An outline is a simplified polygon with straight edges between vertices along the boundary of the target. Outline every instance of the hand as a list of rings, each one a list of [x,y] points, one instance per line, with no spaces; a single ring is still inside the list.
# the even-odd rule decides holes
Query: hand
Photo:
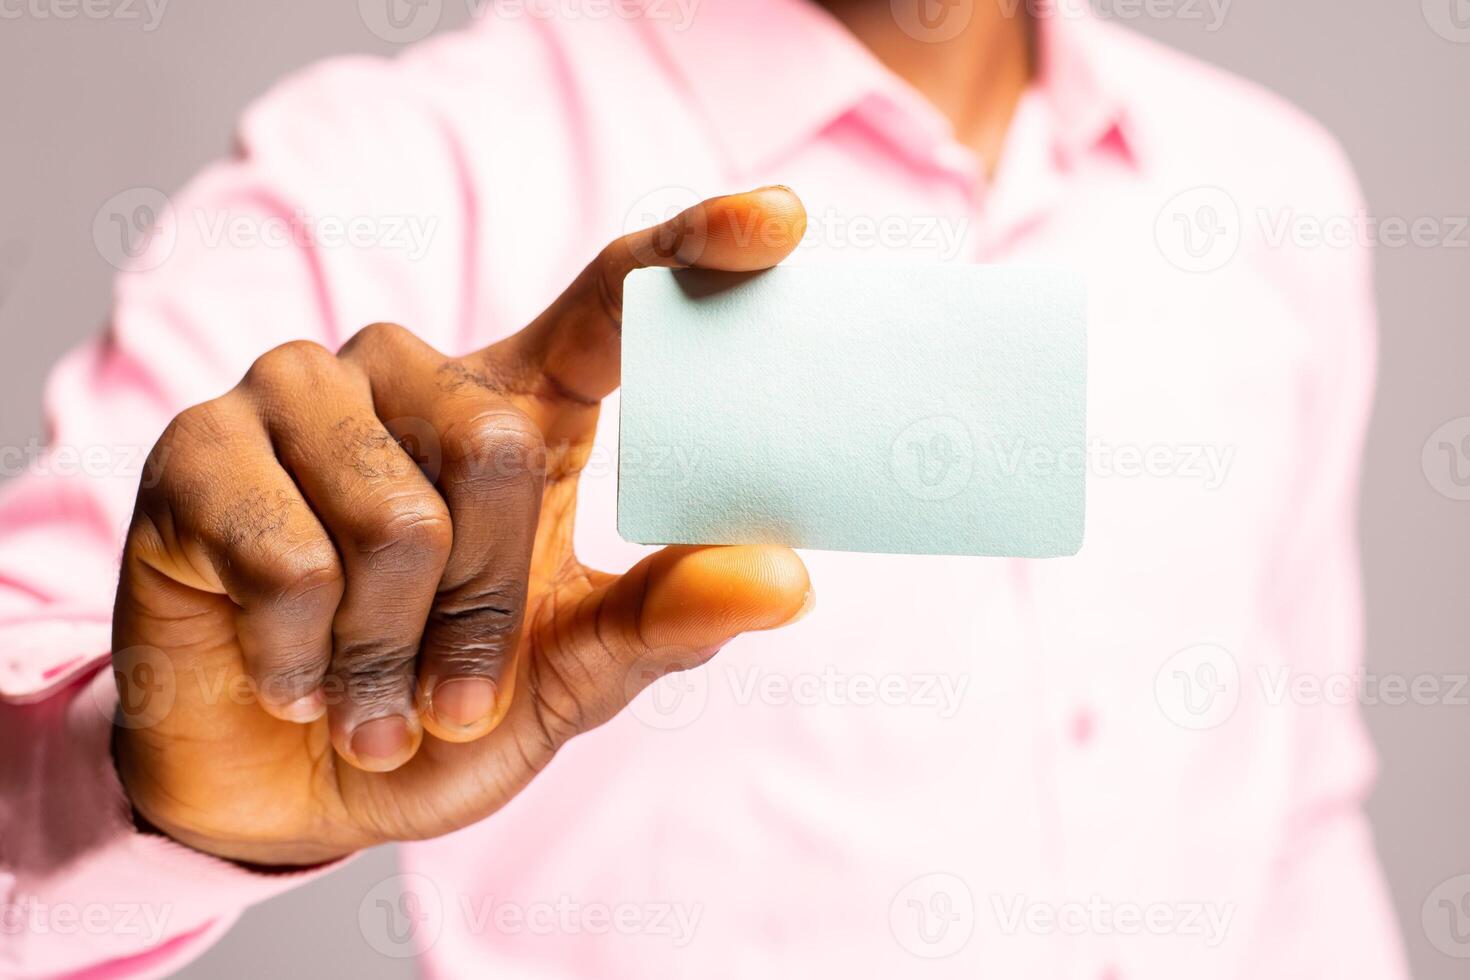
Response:
[[[620,305],[624,275],[640,265],[686,266],[742,271],[771,267],[791,253],[806,226],[802,204],[789,189],[769,188],[705,202],[664,224],[611,243],[540,318],[502,342],[463,358],[445,357],[401,327],[378,323],[361,331],[336,354],[302,341],[266,353],[228,395],[185,411],[168,427],[150,461],[157,478],[141,490],[124,554],[114,619],[114,665],[122,705],[115,742],[119,770],[136,809],[148,822],[186,844],[228,858],[271,865],[316,863],[380,842],[441,835],[486,817],[519,792],[569,738],[605,722],[662,671],[701,663],[738,633],[784,625],[803,612],[811,594],[805,568],[793,552],[777,547],[667,548],[618,576],[584,567],[571,547],[578,477],[591,449],[600,400],[618,385]],[[403,447],[417,441],[441,449],[417,461]]]

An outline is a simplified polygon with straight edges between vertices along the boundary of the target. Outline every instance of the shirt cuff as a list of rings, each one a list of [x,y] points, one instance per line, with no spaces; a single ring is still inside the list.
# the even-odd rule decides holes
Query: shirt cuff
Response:
[[[0,735],[15,735],[15,772],[0,773],[0,838],[4,838],[0,882],[0,974],[26,976],[99,970],[109,976],[141,976],[168,973],[199,954],[225,930],[242,909],[333,871],[349,858],[306,869],[254,869],[197,851],[158,833],[140,830],[115,768],[111,748],[117,696],[111,670],[102,669],[35,704],[0,707]]]

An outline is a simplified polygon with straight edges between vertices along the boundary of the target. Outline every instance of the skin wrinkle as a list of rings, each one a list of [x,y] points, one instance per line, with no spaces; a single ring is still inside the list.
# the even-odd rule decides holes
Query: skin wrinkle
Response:
[[[637,606],[632,612],[633,637],[641,649],[638,653],[640,657],[653,650],[642,633],[642,622],[649,589],[648,585],[652,570],[652,565],[644,566],[638,594]],[[617,659],[605,636],[605,618],[606,604],[599,606],[595,628],[595,634],[603,650],[611,661],[616,663]]]
[[[368,568],[399,574],[425,571],[440,564],[441,556],[430,544],[439,528],[449,524],[446,516],[422,513],[423,494],[413,490],[407,490],[378,499],[367,511],[372,514],[388,513],[386,518],[369,522],[353,534],[358,555],[366,559]],[[411,504],[399,510],[399,501],[408,500]]]
[[[485,604],[459,609],[445,609],[441,607],[436,608],[434,615],[437,621],[447,624],[458,623],[485,613],[492,613],[499,617],[509,618],[513,616],[515,610],[510,607],[501,607]]]
[[[503,408],[493,407],[459,423],[445,434],[446,454],[456,465],[449,468],[458,472],[446,475],[456,487],[474,487],[484,482],[485,489],[500,492],[516,492],[528,477],[540,484],[549,465],[548,448],[533,422],[510,403]],[[466,434],[458,437],[462,428]]]
[[[598,601],[592,615],[592,646],[613,669],[614,673],[622,673],[636,658],[629,657],[629,663],[625,664],[619,658],[608,638],[606,629],[609,604],[604,601]],[[595,671],[588,666],[583,657],[570,658],[588,675],[589,687],[595,688]],[[646,588],[648,568],[644,568],[643,583]],[[594,593],[589,593],[582,601],[587,602]],[[622,685],[626,689],[626,678]],[[642,598],[641,594],[639,600],[641,606]]]
[[[525,392],[528,396],[550,401],[564,401],[590,408],[599,407],[600,400],[586,396],[574,390],[552,372],[548,370],[541,373],[540,379],[545,388],[549,391],[549,395],[535,391]]]
[[[272,604],[279,605],[289,602],[298,605],[304,604],[305,600],[324,589],[337,589],[342,586],[343,576],[339,558],[330,541],[325,540],[326,548],[321,551],[323,555],[330,553],[331,557],[330,563],[308,563],[307,571],[299,571],[287,581],[282,582],[274,592],[266,597]],[[276,556],[281,566],[289,568],[289,560],[294,554],[307,548],[322,547],[314,541],[307,540],[295,543],[284,549]]]
[[[426,632],[437,652],[429,664],[434,675],[445,677],[476,676],[487,677],[499,683],[513,663],[520,640],[523,619],[518,606],[504,609],[484,607],[447,615],[435,614]]]
[[[339,770],[330,739],[321,735],[325,720],[314,724],[301,726],[302,753],[310,760],[304,776],[306,794],[316,802],[318,817],[309,843],[324,850],[330,850],[329,828],[346,823],[342,809],[340,787],[336,795],[323,792],[323,788],[336,784]]]
[[[418,653],[417,648],[385,649],[375,642],[368,642],[339,645],[329,677],[353,703],[363,709],[362,721],[398,712],[385,710],[403,702],[405,693],[411,695],[411,688],[406,692],[402,683],[405,674],[411,675]]]
[[[469,677],[489,677],[493,680],[503,674],[503,668],[512,660],[508,644],[493,645],[469,643],[457,648],[457,653],[439,658],[439,669],[429,676],[445,680]]]
[[[516,754],[522,767],[532,774],[532,779],[545,769],[560,749],[553,741],[541,713],[541,700],[536,698],[535,722],[540,741],[541,754],[533,756],[524,743],[525,735],[518,731],[514,733],[511,742],[511,747]],[[533,692],[539,688],[539,678],[534,675],[539,671],[539,667],[533,666],[528,679],[528,684]]]
[[[543,671],[554,677],[556,686],[563,692],[563,699],[580,717],[583,709],[555,657],[549,656],[535,656],[530,659],[529,686],[536,721],[546,747],[552,754],[575,733],[585,730],[585,726],[579,723],[579,719],[569,716],[557,708],[545,694],[546,684],[542,676]],[[552,725],[548,723],[548,718],[554,719],[561,726],[559,731],[554,731]]]
[[[566,385],[544,364],[537,364],[531,361],[523,348],[497,348],[471,356],[504,378],[502,394],[517,396],[554,406],[563,402],[594,409],[600,405],[600,400],[586,398]],[[530,379],[529,383],[518,382],[514,379]],[[539,326],[542,321],[538,320],[532,328]]]
[[[437,610],[431,614],[431,627],[437,627],[434,638],[440,646],[448,646],[451,651],[437,658],[441,668],[457,665],[469,668],[467,672],[478,673],[488,666],[503,664],[513,653],[511,645],[521,625],[520,607],[517,603],[506,608],[479,606],[446,612]]]
[[[533,631],[531,635],[528,680],[529,693],[531,697],[536,721],[547,749],[554,754],[558,747],[544,715],[549,714],[565,724],[571,722],[559,712],[551,708],[544,693],[545,686],[541,674],[542,664],[554,664],[547,669],[552,670],[563,689],[574,702],[565,678],[554,665],[555,658],[542,652],[537,641],[538,633]],[[549,599],[550,609],[551,642],[556,650],[564,649],[567,645],[560,616],[561,600],[559,593],[552,592]]]
[[[611,279],[621,271],[626,276],[626,263],[616,264],[610,260],[604,260],[598,264],[598,270],[596,275],[597,293],[601,307],[616,332],[620,334],[622,322],[621,277],[615,287]],[[681,228],[673,255],[677,253],[678,247],[682,246],[684,236],[683,227],[684,223],[680,222]]]
[[[322,678],[322,668],[314,649],[307,652],[296,651],[280,655],[269,665],[265,678],[260,680],[262,695],[277,694],[283,695],[274,699],[278,703],[286,703],[309,693],[317,687]]]

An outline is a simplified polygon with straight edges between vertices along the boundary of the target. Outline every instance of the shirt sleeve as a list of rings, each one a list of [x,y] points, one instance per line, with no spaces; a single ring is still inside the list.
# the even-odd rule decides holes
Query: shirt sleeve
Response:
[[[1281,525],[1274,536],[1279,545],[1268,581],[1267,609],[1286,664],[1328,695],[1286,698],[1278,707],[1289,714],[1291,795],[1257,929],[1256,961],[1244,975],[1283,979],[1310,975],[1385,978],[1407,977],[1407,968],[1363,806],[1376,778],[1376,761],[1355,696],[1364,666],[1358,532],[1358,487],[1366,430],[1371,410],[1376,353],[1376,329],[1370,253],[1366,246],[1338,244],[1301,249],[1282,257],[1282,268],[1314,336],[1297,419],[1298,464]],[[1338,152],[1312,174],[1321,203],[1313,213],[1349,216],[1367,213],[1351,171]]]
[[[116,697],[108,661],[111,617],[121,546],[139,483],[151,479],[143,462],[164,426],[179,410],[227,391],[261,352],[303,337],[334,349],[362,324],[386,318],[414,325],[432,344],[453,345],[465,279],[464,178],[440,128],[390,62],[348,58],[309,70],[253,106],[242,121],[236,158],[210,167],[172,198],[141,188],[118,197],[124,226],[143,206],[155,212],[154,231],[118,279],[106,335],[67,356],[50,377],[47,390],[48,443],[26,454],[24,474],[0,488],[0,825],[0,975],[128,976],[166,974],[205,948],[245,906],[295,886],[311,874],[254,872],[137,830],[109,753]]]

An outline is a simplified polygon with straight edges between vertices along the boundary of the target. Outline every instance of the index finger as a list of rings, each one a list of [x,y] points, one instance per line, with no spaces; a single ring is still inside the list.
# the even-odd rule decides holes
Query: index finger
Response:
[[[795,250],[806,229],[806,212],[797,194],[785,186],[771,186],[744,193],[709,199],[656,226],[627,235],[609,244],[542,315],[517,334],[490,348],[486,354],[517,373],[530,374],[522,380],[531,391],[544,400],[594,405],[618,387],[620,374],[620,335],[624,278],[635,269],[647,267],[698,268],[738,272],[757,271],[775,266]]]

